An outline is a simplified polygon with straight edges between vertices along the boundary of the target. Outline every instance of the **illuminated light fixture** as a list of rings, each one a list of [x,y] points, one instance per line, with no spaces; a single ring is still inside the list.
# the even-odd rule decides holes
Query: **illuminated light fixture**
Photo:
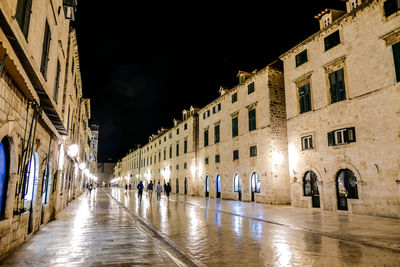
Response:
[[[79,164],[79,169],[82,171],[85,169],[86,165],[83,161],[82,163]]]
[[[68,147],[68,151],[67,152],[68,156],[72,157],[76,157],[78,154],[79,148],[77,144],[73,144]]]

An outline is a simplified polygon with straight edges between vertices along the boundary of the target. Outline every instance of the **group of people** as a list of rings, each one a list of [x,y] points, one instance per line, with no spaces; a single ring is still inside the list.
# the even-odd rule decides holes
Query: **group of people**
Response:
[[[154,186],[153,182],[151,181],[150,181],[147,187],[147,191],[149,195],[150,200],[152,200],[152,196],[153,190],[155,190],[157,194],[157,200],[160,200],[161,198],[161,194],[163,191],[163,187],[160,183],[160,181],[159,180],[157,186]],[[138,192],[138,197],[141,202],[144,186],[142,181],[141,180],[137,186]],[[165,184],[164,185],[164,191],[168,199],[169,199],[169,195],[172,190],[172,189],[169,182]]]

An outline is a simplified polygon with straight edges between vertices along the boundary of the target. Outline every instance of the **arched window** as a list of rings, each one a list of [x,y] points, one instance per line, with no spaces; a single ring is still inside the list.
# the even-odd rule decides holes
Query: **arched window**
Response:
[[[238,192],[241,191],[241,179],[239,174],[238,173],[234,175],[234,192]]]
[[[337,188],[339,197],[344,197],[354,199],[358,199],[358,195],[357,180],[354,174],[351,170],[347,169],[343,169],[338,172],[337,179]]]
[[[5,217],[5,206],[7,198],[7,192],[9,176],[9,144],[7,138],[5,137],[0,143],[0,219]]]
[[[318,194],[318,182],[316,174],[312,171],[307,171],[303,178],[303,182],[304,196],[310,196]]]
[[[259,174],[256,172],[254,172],[251,176],[251,188],[252,192],[260,193],[260,189],[261,185],[260,178]]]

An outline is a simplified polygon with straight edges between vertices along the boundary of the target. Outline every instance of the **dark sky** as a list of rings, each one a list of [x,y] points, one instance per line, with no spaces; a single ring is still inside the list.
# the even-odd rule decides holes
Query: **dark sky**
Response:
[[[192,106],[202,107],[217,98],[220,85],[233,87],[238,84],[236,75],[239,70],[251,71],[262,68],[288,50],[320,29],[314,16],[326,8],[346,9],[344,3],[338,0],[316,1],[264,1],[254,2],[248,1],[223,3],[200,1],[188,1],[184,4],[165,2],[161,5],[153,1],[141,1],[119,0],[108,1],[98,0],[94,1],[80,0],[78,4],[77,18],[73,25],[77,31],[79,53],[84,97],[91,98],[91,123],[96,123],[100,125],[98,158],[99,162],[111,159],[115,161],[122,157],[136,144],[145,144],[149,136],[163,126],[171,128],[173,118],[181,119],[181,110]]]

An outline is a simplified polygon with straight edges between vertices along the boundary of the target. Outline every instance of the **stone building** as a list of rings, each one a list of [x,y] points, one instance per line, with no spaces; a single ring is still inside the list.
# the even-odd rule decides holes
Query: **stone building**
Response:
[[[284,61],[290,176],[292,205],[299,207],[319,208],[326,210],[394,217],[400,217],[399,195],[400,185],[400,104],[400,7],[399,2],[395,0],[347,1],[347,13],[327,9],[316,16],[322,29],[279,57]]]
[[[255,71],[251,73],[240,71],[238,75],[239,79],[239,85],[232,89],[221,87],[220,92],[221,96],[201,109],[199,113],[199,176],[200,196],[278,204],[285,204],[290,203],[290,197],[287,153],[285,97],[282,68],[281,61],[276,61],[259,71]]]
[[[85,157],[76,150],[82,138],[80,124],[88,119],[81,111],[81,99],[82,95],[80,79],[78,55],[74,30],[70,26],[70,19],[74,16],[76,1],[58,1],[5,0],[0,2],[0,245],[0,260],[26,240],[44,224],[51,220],[75,196],[80,193],[80,183],[75,182],[79,177],[78,163]]]
[[[198,189],[196,179],[197,163],[198,121],[197,108],[192,107],[188,110],[183,110],[182,115],[182,120],[173,120],[173,126],[171,129],[161,128],[157,133],[149,137],[149,142],[142,147],[140,145],[137,149],[133,150],[118,163],[115,169],[115,176],[120,186],[127,184],[131,184],[135,187],[139,181],[143,181],[146,186],[150,180],[157,183],[159,180],[161,184],[170,182],[173,193],[196,195],[198,194]]]

